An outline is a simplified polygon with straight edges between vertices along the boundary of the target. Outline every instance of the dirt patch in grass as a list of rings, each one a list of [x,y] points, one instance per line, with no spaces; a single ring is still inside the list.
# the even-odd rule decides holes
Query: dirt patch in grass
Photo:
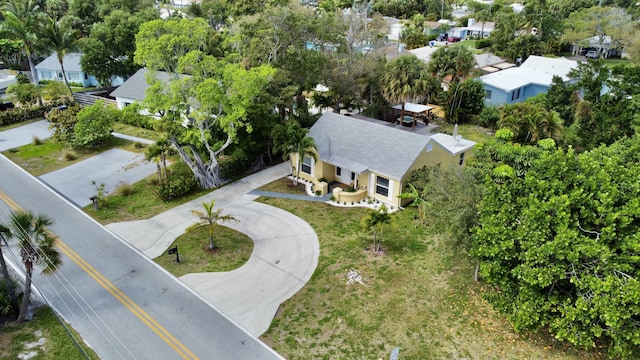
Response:
[[[214,250],[208,249],[209,239],[208,227],[202,227],[190,233],[184,234],[174,241],[170,248],[177,246],[180,259],[180,263],[176,263],[176,256],[167,254],[159,256],[154,261],[177,277],[190,273],[230,271],[240,267],[249,259],[253,250],[253,241],[247,236],[230,228],[219,225],[214,230],[214,242],[216,246]]]
[[[400,357],[406,359],[599,359],[599,355],[577,350],[555,342],[552,338],[538,334],[516,334],[513,327],[483,299],[484,286],[473,281],[474,264],[469,260],[462,249],[455,246],[449,239],[421,226],[414,210],[409,209],[395,213],[395,226],[385,228],[381,239],[386,252],[383,256],[373,255],[364,249],[372,243],[372,235],[361,230],[359,223],[366,211],[359,208],[337,208],[323,203],[295,202],[272,198],[260,198],[259,201],[287,210],[309,222],[319,236],[320,254],[318,266],[311,279],[303,289],[282,305],[268,332],[261,339],[285,357],[292,359],[387,359],[392,348],[400,347]],[[348,274],[351,270],[358,272],[364,285],[357,282],[347,286]]]
[[[283,178],[276,180],[257,189],[259,190],[266,191],[283,193],[292,194],[306,194],[305,185],[301,183],[294,185],[292,180],[287,178]]]

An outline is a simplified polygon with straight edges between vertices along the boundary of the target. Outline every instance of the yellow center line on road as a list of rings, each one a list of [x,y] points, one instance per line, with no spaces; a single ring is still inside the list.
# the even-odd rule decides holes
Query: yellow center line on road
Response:
[[[184,359],[190,359],[195,360],[199,358],[193,353],[155,320],[138,305],[82,258],[64,243],[60,239],[56,238],[56,244],[64,254],[68,256],[71,260],[81,268],[92,278],[128,309],[172,348]],[[9,205],[15,211],[22,209],[19,205],[4,193],[0,190],[0,199]]]

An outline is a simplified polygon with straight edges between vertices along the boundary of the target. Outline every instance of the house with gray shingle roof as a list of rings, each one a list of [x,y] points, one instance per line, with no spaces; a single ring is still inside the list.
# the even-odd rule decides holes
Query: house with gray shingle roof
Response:
[[[151,72],[144,68],[139,70],[116,89],[109,94],[115,98],[119,109],[122,109],[130,104],[144,100],[146,96],[146,91],[150,86],[147,81],[147,74]],[[172,75],[169,73],[161,71],[157,71],[155,74],[156,78],[165,83],[169,84]]]
[[[422,135],[403,130],[399,124],[395,127],[353,117],[327,112],[310,129],[309,136],[313,138],[317,146],[317,161],[307,156],[301,162],[300,177],[314,183],[314,188],[320,190],[323,195],[330,191],[342,202],[360,201],[368,197],[398,207],[411,200],[397,198],[402,192],[413,170],[426,166],[462,166],[470,155],[475,142],[444,134]],[[328,184],[342,185],[356,191],[349,193],[341,192],[337,194]],[[297,164],[297,154],[292,154],[292,164]]]
[[[81,53],[67,53],[63,59],[63,63],[67,80],[71,84],[76,84],[84,87],[99,86],[98,80],[93,76],[83,71],[80,62],[82,55]],[[57,53],[54,53],[35,66],[38,78],[41,81],[64,81],[62,69],[57,57]],[[110,85],[115,86],[123,82],[120,77],[115,77]]]

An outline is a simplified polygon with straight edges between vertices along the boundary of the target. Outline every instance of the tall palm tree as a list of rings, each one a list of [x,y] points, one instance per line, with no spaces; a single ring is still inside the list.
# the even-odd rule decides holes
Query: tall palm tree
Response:
[[[402,112],[404,115],[404,102],[420,102],[435,90],[434,86],[439,84],[429,73],[425,64],[415,56],[411,55],[405,55],[397,58],[387,63],[381,77],[382,89],[383,97],[389,102],[394,104],[397,103],[402,103]]]
[[[222,209],[214,210],[215,200],[212,200],[210,203],[202,202],[202,204],[204,211],[198,210],[192,210],[192,214],[198,217],[199,221],[188,228],[186,232],[191,232],[201,227],[206,226],[209,228],[209,249],[212,250],[215,248],[214,240],[213,238],[214,228],[218,225],[218,221],[224,222],[235,221],[239,221],[231,215],[221,215]]]
[[[63,60],[68,51],[75,49],[78,43],[79,37],[79,33],[74,29],[62,27],[56,20],[48,16],[45,17],[44,23],[40,28],[38,32],[39,36],[38,47],[46,51],[52,51],[56,53],[61,69],[64,80],[71,95],[73,95],[73,92],[69,84],[64,66]]]
[[[33,212],[20,210],[11,213],[9,222],[6,226],[10,239],[17,239],[23,264],[25,268],[26,279],[20,312],[16,321],[20,322],[24,321],[30,301],[33,268],[37,265],[42,268],[43,273],[54,272],[61,263],[61,259],[59,251],[55,247],[55,238],[46,228],[52,224],[52,220],[44,214],[33,215]]]
[[[14,312],[16,319],[19,315],[19,305],[16,296],[15,291],[14,284],[10,276],[8,269],[2,250],[3,243],[7,245],[5,237],[5,233],[8,236],[10,232],[8,228],[0,223],[0,265],[8,294],[10,301],[11,306]]]
[[[38,17],[40,7],[35,0],[8,0],[2,7],[2,15],[5,21],[0,23],[0,32],[12,39],[21,41],[28,60],[33,83],[38,85],[38,79],[32,56],[37,39]]]
[[[361,220],[361,226],[366,230],[373,230],[373,235],[374,235],[372,251],[376,252],[380,252],[380,247],[381,237],[384,227],[393,223],[393,219],[386,206],[383,204],[378,210],[374,209],[367,209],[367,213],[365,217]]]
[[[274,141],[274,152],[282,152],[283,156],[283,160],[289,159],[291,166],[293,166],[291,160],[293,154],[297,154],[296,173],[294,175],[292,168],[293,184],[297,186],[297,180],[299,177],[302,159],[309,157],[317,161],[317,147],[313,138],[308,136],[308,129],[302,128],[296,120],[288,120],[285,124],[276,126],[271,134]]]

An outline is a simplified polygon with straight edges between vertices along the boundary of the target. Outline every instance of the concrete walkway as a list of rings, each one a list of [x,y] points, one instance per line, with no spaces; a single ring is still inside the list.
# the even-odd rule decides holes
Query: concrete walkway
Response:
[[[202,203],[216,199],[216,208],[223,208],[223,214],[231,214],[241,221],[224,225],[249,235],[254,242],[254,250],[248,262],[240,268],[229,272],[187,274],[180,279],[220,311],[232,319],[254,336],[259,336],[267,330],[280,304],[300,290],[310,278],[317,265],[319,254],[319,244],[316,233],[305,221],[285,211],[254,201],[258,196],[250,192],[258,187],[283,177],[290,171],[287,164],[283,163],[232,183],[200,198],[167,211],[150,219],[109,224],[108,228],[151,258],[161,256],[176,238],[184,233],[186,228],[196,221],[190,210],[202,208]]]

